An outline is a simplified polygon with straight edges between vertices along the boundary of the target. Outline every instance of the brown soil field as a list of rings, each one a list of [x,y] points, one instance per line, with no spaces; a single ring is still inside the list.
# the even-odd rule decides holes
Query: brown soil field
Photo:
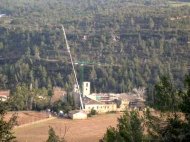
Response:
[[[16,112],[8,112],[5,117],[5,120],[9,120],[10,117],[14,114],[18,115],[17,116],[17,121],[18,125],[28,124],[29,123],[41,120],[47,118],[48,118],[48,114],[46,112],[42,112],[28,111],[20,111]]]
[[[99,115],[91,117],[85,120],[74,120],[58,118],[37,123],[22,127],[14,129],[15,135],[17,137],[17,141],[20,142],[44,142],[48,139],[48,134],[49,126],[53,127],[53,129],[57,132],[55,133],[61,137],[63,137],[64,136],[67,142],[97,142],[102,138],[105,133],[107,128],[110,126],[116,126],[117,124],[117,118],[122,115],[120,114],[106,114],[102,115]]]

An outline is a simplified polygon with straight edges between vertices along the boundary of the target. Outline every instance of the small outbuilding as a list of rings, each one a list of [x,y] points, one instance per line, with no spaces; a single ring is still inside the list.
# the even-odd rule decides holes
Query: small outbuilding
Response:
[[[1,90],[0,93],[0,101],[7,101],[9,98],[10,94],[10,90]]]
[[[68,116],[72,119],[74,120],[75,119],[87,119],[87,113],[83,112],[85,111],[79,110],[72,110],[74,111],[69,111],[69,112]]]

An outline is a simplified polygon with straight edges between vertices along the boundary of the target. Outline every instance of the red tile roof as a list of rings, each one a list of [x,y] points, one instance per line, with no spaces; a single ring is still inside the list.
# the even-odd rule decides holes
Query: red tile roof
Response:
[[[4,91],[0,91],[0,96],[3,97],[4,96],[9,97],[10,95],[10,90],[2,90]]]
[[[83,99],[83,103],[87,105],[88,103],[88,105],[93,104],[103,104],[103,103],[93,100],[87,97],[84,97]]]

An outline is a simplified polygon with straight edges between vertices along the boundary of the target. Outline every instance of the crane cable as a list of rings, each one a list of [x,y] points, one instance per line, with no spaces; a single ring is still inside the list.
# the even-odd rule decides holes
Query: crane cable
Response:
[[[79,85],[77,78],[75,69],[72,57],[70,50],[70,49],[67,39],[65,30],[63,26],[64,25],[61,25],[63,32],[66,44],[67,49],[69,54],[72,66],[74,74],[75,80],[77,87],[77,88],[79,91],[80,99],[81,107],[82,111],[84,108],[83,104],[81,91]]]

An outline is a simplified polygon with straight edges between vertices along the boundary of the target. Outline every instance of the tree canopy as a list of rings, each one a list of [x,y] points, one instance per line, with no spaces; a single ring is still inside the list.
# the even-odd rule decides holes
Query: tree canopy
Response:
[[[16,124],[16,119],[17,117],[15,113],[8,121],[5,120],[5,116],[9,108],[9,103],[7,102],[2,102],[0,99],[0,141],[3,142],[12,142],[12,140],[13,140],[17,137],[15,137],[13,132],[12,131],[13,128]]]
[[[72,76],[72,69],[59,24],[63,24],[66,30],[72,54],[76,63],[83,62],[87,62],[84,66],[84,81],[91,81],[92,85],[92,91],[103,92],[125,92],[130,90],[134,87],[144,86],[145,87],[151,86],[157,82],[160,75],[168,73],[172,75],[179,87],[181,87],[182,81],[182,77],[187,73],[189,66],[189,31],[190,20],[188,16],[190,9],[189,7],[173,7],[171,3],[166,0],[137,0],[133,1],[113,0],[82,0],[78,1],[56,0],[42,0],[38,1],[32,0],[21,0],[14,2],[16,0],[2,0],[0,4],[0,12],[8,15],[0,19],[0,88],[4,89],[9,88],[16,88],[16,84],[26,83],[28,86],[32,83],[36,88],[49,88],[56,86],[72,88],[73,83]],[[76,64],[78,78],[82,78],[80,72],[80,64]]]

